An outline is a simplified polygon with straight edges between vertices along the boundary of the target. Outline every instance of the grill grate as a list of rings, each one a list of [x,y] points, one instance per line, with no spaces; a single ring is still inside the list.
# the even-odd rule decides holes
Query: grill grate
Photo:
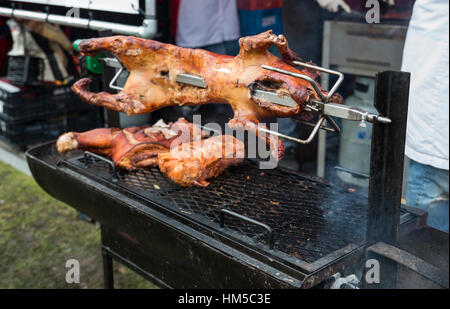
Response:
[[[213,179],[207,188],[196,187],[186,188],[180,187],[173,183],[155,167],[144,170],[130,171],[118,171],[118,185],[143,197],[152,200],[156,196],[165,201],[167,206],[190,218],[195,218],[217,229],[220,218],[220,210],[225,208],[270,226],[274,233],[274,248],[280,251],[310,263],[351,243],[362,244],[364,240],[367,206],[367,199],[358,195],[329,185],[302,175],[278,169],[270,170],[260,170],[255,162],[246,160],[241,165],[230,168],[217,178]],[[266,246],[268,239],[262,228],[231,216],[225,216],[225,225],[226,229],[258,247]],[[112,176],[110,166],[106,163],[89,156],[86,163],[83,155],[68,160],[69,166],[72,164],[107,180],[111,180]]]

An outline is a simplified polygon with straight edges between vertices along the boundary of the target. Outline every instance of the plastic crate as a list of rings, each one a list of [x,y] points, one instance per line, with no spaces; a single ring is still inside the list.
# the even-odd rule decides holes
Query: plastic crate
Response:
[[[269,9],[282,8],[283,4],[283,0],[238,0],[237,3],[238,9],[245,10],[264,10]]]
[[[275,8],[277,9],[257,10],[239,10],[239,16],[241,36],[248,36],[255,35],[268,30],[273,30],[274,33],[278,35],[283,33],[282,12],[282,8]]]
[[[7,80],[14,84],[19,85],[34,85],[42,83],[43,79],[44,65],[43,59],[37,57],[25,56],[8,56]]]
[[[18,87],[10,83],[4,79],[0,79],[0,99],[4,104],[15,105],[32,104],[39,100],[43,97],[47,97],[52,94],[53,89],[54,90],[55,86],[48,85],[44,84],[40,86],[34,87]]]
[[[65,115],[61,115],[47,119],[21,122],[7,121],[0,119],[0,137],[8,142],[19,146],[23,146],[51,140],[55,139],[62,134],[69,131],[84,131],[96,128],[101,126],[101,123],[99,113],[99,109],[95,107],[95,111],[81,111]]]
[[[72,92],[69,85],[60,86],[46,85],[35,87],[29,87],[19,88],[6,83],[0,80],[0,118],[9,121],[15,121],[36,120],[53,116],[58,114],[71,112],[81,110],[87,110],[92,109],[92,106],[84,102]]]

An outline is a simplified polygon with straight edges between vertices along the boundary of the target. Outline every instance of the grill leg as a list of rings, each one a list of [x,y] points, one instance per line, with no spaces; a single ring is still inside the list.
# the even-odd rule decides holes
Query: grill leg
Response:
[[[375,122],[373,126],[373,132],[371,152],[368,217],[366,235],[366,241],[369,246],[380,241],[395,246],[398,236],[400,219],[401,196],[403,177],[403,166],[406,132],[406,123],[408,106],[409,86],[409,73],[397,71],[388,71],[377,74],[375,94],[375,106],[382,115],[391,119],[392,123],[388,125]],[[383,279],[380,283],[367,285],[368,288],[395,288],[397,273],[397,264],[387,258],[380,256],[379,261]]]
[[[104,282],[104,288],[107,289],[114,289],[114,283],[113,266],[113,262],[112,257],[105,251],[107,250],[102,249],[103,264]]]

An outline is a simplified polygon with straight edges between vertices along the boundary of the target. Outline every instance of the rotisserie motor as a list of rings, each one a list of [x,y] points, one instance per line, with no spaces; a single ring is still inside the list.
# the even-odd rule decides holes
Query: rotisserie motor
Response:
[[[238,164],[243,161],[245,154],[245,147],[243,143],[232,136],[228,135],[221,135],[206,139],[182,144],[168,152],[158,154],[158,165],[161,171],[177,184],[183,186],[193,186],[193,185],[205,187],[210,184],[205,180],[217,176],[227,168],[232,165]]]
[[[113,161],[116,166],[129,170],[156,165],[157,161],[157,154],[169,151],[171,147],[182,143],[200,139],[209,135],[198,127],[182,118],[179,118],[176,122],[167,124],[161,119],[151,127],[135,127],[123,129],[113,128],[100,128],[81,133],[73,132],[65,133],[59,137],[56,144],[57,150],[61,153],[77,149],[86,150],[97,154],[109,156]]]
[[[134,37],[118,36],[83,40],[78,47],[82,55],[94,55],[103,50],[114,53],[130,73],[122,92],[113,95],[105,92],[93,93],[87,90],[90,79],[82,79],[73,85],[73,90],[84,100],[92,104],[106,107],[129,115],[147,113],[167,106],[184,105],[200,105],[210,103],[229,103],[234,111],[234,117],[228,123],[231,128],[248,130],[264,140],[270,147],[272,155],[279,160],[284,156],[284,143],[275,136],[267,134],[258,128],[259,120],[270,117],[292,117],[302,113],[304,105],[310,98],[317,99],[318,95],[307,81],[264,69],[260,66],[264,64],[317,78],[318,72],[308,69],[301,71],[290,65],[297,57],[288,47],[288,43],[283,35],[275,36],[271,31],[239,39],[240,51],[236,57],[222,55],[198,49],[190,49]],[[295,107],[282,106],[251,96],[252,89],[268,90],[276,93],[280,96],[290,95],[296,103]],[[185,73],[200,76],[206,83],[205,89],[176,82],[177,75]],[[274,56],[267,49],[275,44],[283,59]],[[341,101],[340,96],[333,101]]]

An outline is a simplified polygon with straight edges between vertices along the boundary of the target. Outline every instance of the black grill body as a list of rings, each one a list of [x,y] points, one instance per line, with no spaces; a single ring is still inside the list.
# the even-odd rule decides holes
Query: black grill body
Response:
[[[215,179],[205,188],[182,188],[172,183],[156,168],[143,171],[119,171],[116,176],[108,163],[76,152],[64,158],[56,152],[53,142],[31,149],[27,154],[28,163],[35,179],[48,193],[102,223],[102,240],[104,251],[161,286],[184,288],[190,287],[215,288],[288,288],[311,287],[348,266],[356,264],[363,254],[367,201],[359,195],[335,188],[321,181],[279,169],[271,170],[259,170],[255,162],[246,161],[240,166],[233,167]],[[257,225],[229,215],[224,215],[224,227],[219,226],[221,209],[226,209],[267,225],[272,229],[274,249],[269,248],[267,231]],[[418,219],[410,214],[405,225],[409,226]]]

